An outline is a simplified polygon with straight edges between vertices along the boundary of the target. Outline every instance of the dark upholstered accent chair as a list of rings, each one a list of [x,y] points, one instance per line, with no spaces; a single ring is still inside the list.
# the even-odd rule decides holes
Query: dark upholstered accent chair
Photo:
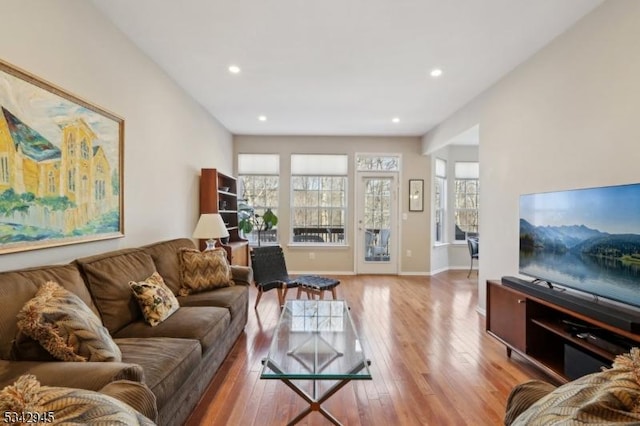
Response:
[[[282,248],[279,246],[267,246],[263,247],[254,247],[251,252],[251,258],[254,280],[258,290],[258,294],[256,298],[255,309],[257,307],[263,293],[273,289],[277,289],[279,305],[282,306],[286,297],[287,289],[299,286],[295,280],[289,277]]]
[[[470,277],[473,267],[473,263],[474,259],[478,260],[479,258],[479,241],[477,237],[471,238],[471,237],[467,239],[467,240],[470,257],[470,269],[468,274],[468,278]]]

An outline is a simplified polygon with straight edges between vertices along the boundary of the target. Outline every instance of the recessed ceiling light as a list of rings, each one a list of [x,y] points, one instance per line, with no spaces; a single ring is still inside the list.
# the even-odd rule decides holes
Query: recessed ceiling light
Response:
[[[431,77],[440,77],[443,73],[442,69],[437,68],[433,68],[430,73]]]
[[[241,70],[239,66],[235,65],[230,65],[228,68],[229,72],[233,74],[237,74],[240,73]]]
[[[261,116],[258,116],[258,120],[261,121],[267,121],[267,117],[263,115],[259,115]]]
[[[392,117],[392,122],[395,123],[399,123],[400,121],[399,117],[394,117],[393,119]]]

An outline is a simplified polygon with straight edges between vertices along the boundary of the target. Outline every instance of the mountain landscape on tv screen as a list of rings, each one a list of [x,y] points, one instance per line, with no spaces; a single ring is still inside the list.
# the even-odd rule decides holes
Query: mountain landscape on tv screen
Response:
[[[520,219],[520,251],[525,253],[530,252],[569,253],[580,256],[591,256],[604,259],[613,259],[632,264],[640,264],[640,234],[612,234],[589,228],[583,225],[559,226],[535,226],[524,219]]]

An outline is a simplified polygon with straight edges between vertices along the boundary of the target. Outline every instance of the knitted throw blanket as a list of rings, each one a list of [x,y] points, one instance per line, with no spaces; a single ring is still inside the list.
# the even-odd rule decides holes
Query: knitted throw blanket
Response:
[[[611,369],[585,376],[561,386],[539,400],[516,418],[512,425],[517,426],[556,425],[560,426],[577,425],[640,425],[640,349],[634,347],[629,354],[617,356]]]

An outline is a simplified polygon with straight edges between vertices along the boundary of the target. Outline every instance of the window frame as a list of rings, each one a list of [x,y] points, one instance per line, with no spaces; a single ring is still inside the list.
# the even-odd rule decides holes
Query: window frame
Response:
[[[254,207],[257,213],[262,214],[269,208],[278,216],[280,201],[280,191],[281,187],[280,170],[280,155],[271,153],[237,153],[238,169],[238,173],[237,177],[238,187],[238,205],[242,201],[246,201],[249,206]],[[275,205],[258,205],[252,204],[247,200],[245,195],[246,191],[245,178],[252,179],[260,178],[261,179],[275,179],[276,184],[274,189],[270,190],[271,194],[275,194],[276,201]],[[249,172],[241,170],[241,164],[240,157],[244,155],[251,156],[268,156],[277,159],[274,169],[269,171],[264,169],[253,172],[249,166]],[[279,236],[278,225],[276,225],[270,234],[266,234],[260,235],[260,242],[256,233],[252,232],[248,235],[243,235],[249,242],[250,246],[265,245],[279,245]],[[265,183],[264,188],[268,187]],[[265,196],[266,201],[269,197]]]
[[[447,184],[447,161],[440,158],[435,158],[434,167],[434,198],[433,202],[434,214],[433,224],[434,230],[434,237],[433,239],[435,244],[446,244],[446,228]],[[442,162],[442,167],[438,167],[438,162]]]
[[[349,228],[348,219],[349,196],[348,192],[349,182],[349,173],[348,154],[291,154],[291,161],[294,162],[294,156],[305,157],[321,156],[326,161],[326,156],[336,156],[344,165],[343,173],[336,173],[334,167],[326,173],[321,173],[323,162],[317,161],[313,164],[317,169],[317,173],[310,174],[293,172],[295,168],[292,164],[292,172],[290,176],[290,245],[298,245],[324,247],[329,246],[347,246]],[[316,233],[310,232],[304,241],[300,241],[300,235],[296,235],[296,230],[301,227],[296,225],[296,212],[300,209],[305,209],[309,211],[315,211],[320,215],[322,210],[330,211],[329,223],[334,216],[334,212],[338,210],[341,224],[340,228],[343,232],[337,232],[335,238],[332,234],[334,226],[330,223],[325,227],[319,225],[301,228],[305,229],[318,229]],[[306,179],[317,179],[318,186],[317,193],[317,204],[313,206],[297,206],[296,191],[310,191],[308,190],[298,190],[295,180],[299,178]],[[328,205],[322,205],[320,194],[328,191],[341,193],[341,206],[337,207],[332,204]],[[330,189],[322,188],[322,179],[332,179]],[[337,184],[333,179],[342,179],[341,183]],[[325,198],[333,200],[334,197],[329,196]],[[313,241],[318,238],[324,241]],[[329,237],[329,242],[323,239]],[[333,189],[340,186],[340,190]]]
[[[479,162],[475,161],[455,161],[454,184],[454,214],[453,218],[455,226],[453,231],[454,235],[454,242],[465,242],[469,236],[478,236],[479,222],[479,198],[480,190],[479,167]],[[475,193],[473,193],[475,201],[475,208],[463,207],[459,207],[458,203],[460,195],[459,190],[461,182],[464,182],[465,191],[463,196],[465,200],[470,193],[467,190],[469,182],[475,182]],[[465,231],[459,225],[459,212],[475,212],[476,224],[476,231]],[[478,173],[473,173],[474,177],[470,175],[459,177],[457,164],[474,164],[478,170]],[[463,238],[458,238],[457,228],[459,228],[464,235]]]
[[[10,182],[10,173],[9,158],[8,154],[2,154],[4,155],[0,155],[0,183],[5,184],[9,184]]]

